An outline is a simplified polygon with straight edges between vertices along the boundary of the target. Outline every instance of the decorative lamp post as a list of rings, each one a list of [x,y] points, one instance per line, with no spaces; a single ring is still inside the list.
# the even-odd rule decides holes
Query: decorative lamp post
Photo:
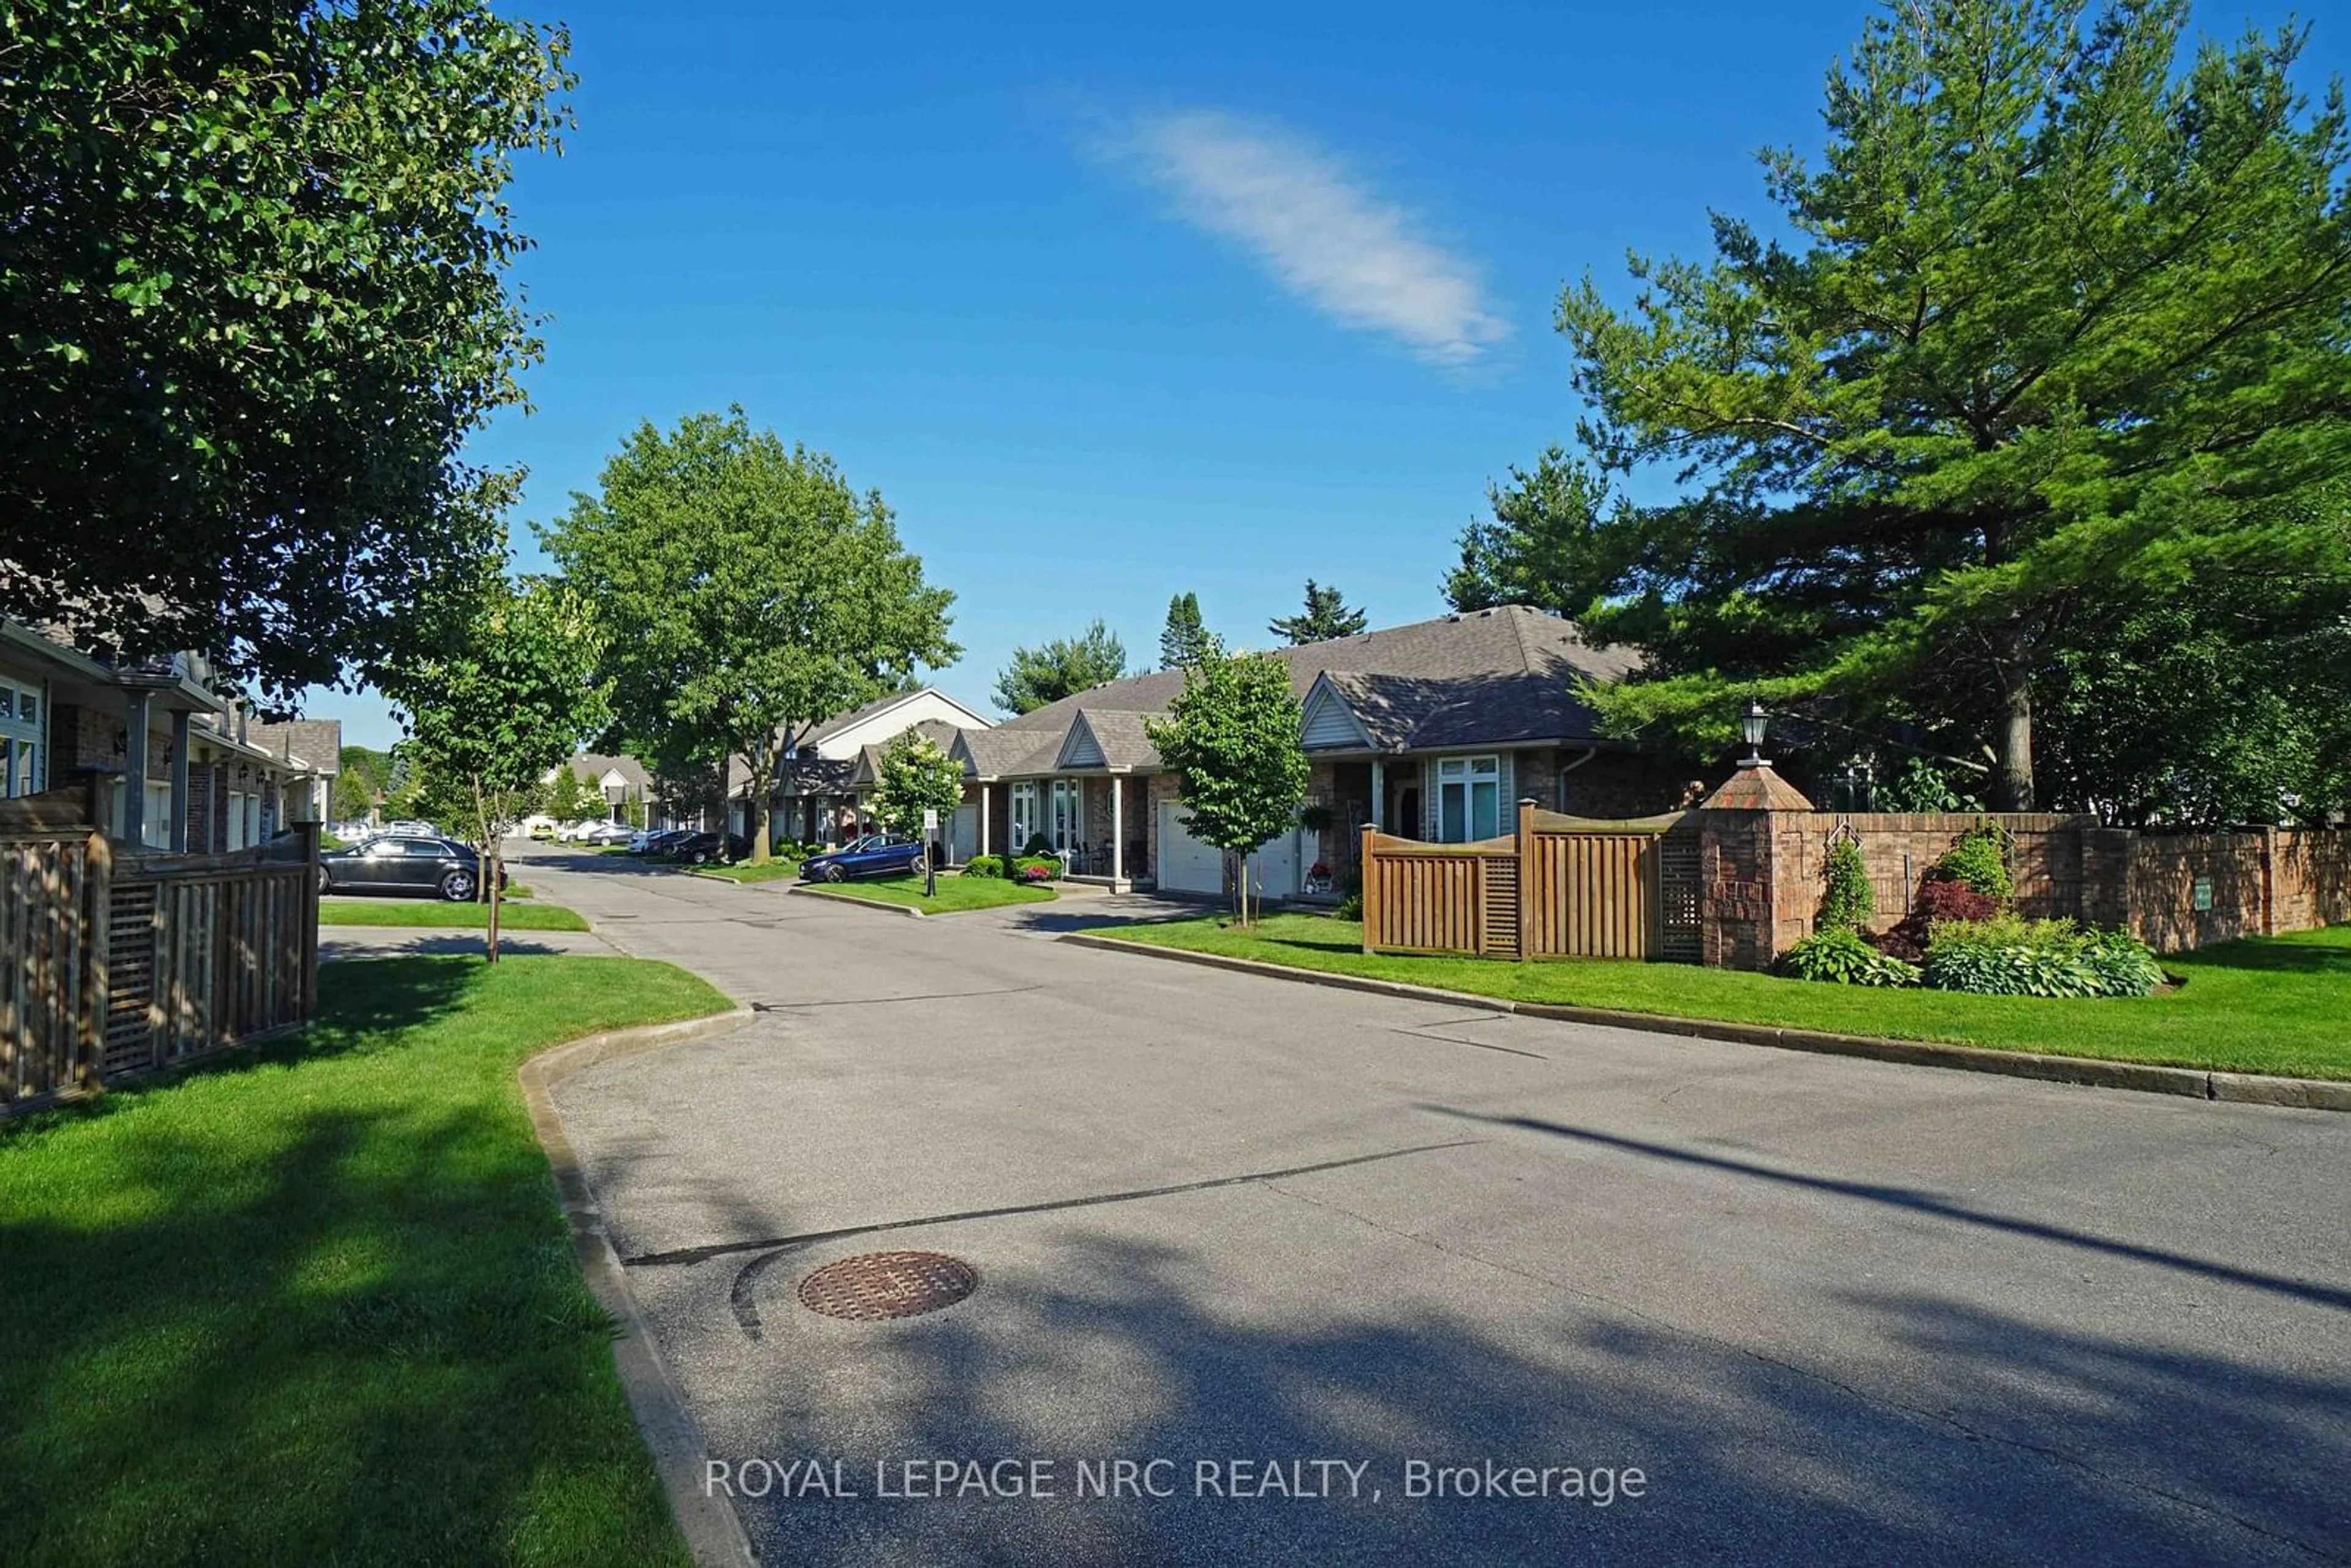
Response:
[[[1749,750],[1749,755],[1739,762],[1741,768],[1750,768],[1768,765],[1761,749],[1767,732],[1769,716],[1760,701],[1752,697],[1740,716],[1740,728]]]

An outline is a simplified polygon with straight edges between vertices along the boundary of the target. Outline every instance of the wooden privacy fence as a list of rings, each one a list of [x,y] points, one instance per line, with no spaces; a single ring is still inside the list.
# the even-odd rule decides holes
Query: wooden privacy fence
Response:
[[[267,846],[214,856],[124,855],[81,816],[78,799],[49,796],[0,808],[0,1111],[19,1110],[301,1026],[317,1013],[317,882],[315,826],[305,824]]]
[[[1521,801],[1514,834],[1466,844],[1432,844],[1365,830],[1362,849],[1364,943],[1365,952],[1437,953],[1526,959],[1591,957],[1698,960],[1698,857],[1696,827],[1687,813],[1621,822],[1572,818]]]

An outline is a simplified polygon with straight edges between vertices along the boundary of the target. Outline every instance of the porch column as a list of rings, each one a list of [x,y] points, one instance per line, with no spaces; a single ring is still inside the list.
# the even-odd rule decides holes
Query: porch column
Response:
[[[171,810],[169,846],[172,853],[187,853],[188,837],[190,760],[189,752],[190,714],[183,710],[172,715]]]
[[[1111,831],[1111,876],[1114,884],[1123,880],[1123,831],[1122,776],[1114,773],[1110,776],[1111,796],[1110,809]]]
[[[124,770],[123,828],[125,842],[134,853],[143,846],[145,824],[145,788],[150,755],[148,729],[151,716],[151,694],[142,690],[127,693]]]
[[[1372,825],[1381,832],[1387,831],[1384,810],[1384,771],[1383,760],[1375,756],[1371,762],[1371,809]]]
[[[983,780],[978,787],[979,801],[977,853],[983,857],[990,853],[989,840],[992,787]]]

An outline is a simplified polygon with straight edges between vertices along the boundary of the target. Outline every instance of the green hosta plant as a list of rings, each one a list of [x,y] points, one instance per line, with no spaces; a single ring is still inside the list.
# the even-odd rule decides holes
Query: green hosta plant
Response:
[[[1925,984],[1935,988],[1979,994],[2068,998],[2147,995],[2162,978],[2151,951],[2123,932],[2087,933],[2070,920],[2027,921],[2011,915],[1987,920],[1938,924],[1929,941],[1924,967]]]
[[[1792,946],[1778,961],[1781,972],[1793,978],[1878,988],[1906,987],[1917,984],[1921,974],[1917,967],[1876,949],[1855,930],[1845,926],[1822,930]]]
[[[2100,978],[2102,995],[2115,997],[2136,997],[2149,995],[2164,982],[2164,975],[2152,950],[2145,944],[2121,931],[2090,933],[2083,953],[2083,960]]]

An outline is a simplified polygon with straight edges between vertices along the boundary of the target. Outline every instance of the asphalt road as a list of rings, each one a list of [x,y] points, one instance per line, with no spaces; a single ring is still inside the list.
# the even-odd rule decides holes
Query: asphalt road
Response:
[[[556,1095],[658,1340],[763,1559],[776,1563],[2321,1563],[2351,1559],[2351,1117],[2122,1093],[1545,1022],[1290,984],[1053,944],[1053,931],[1149,904],[1093,901],[919,922],[787,894],[543,855],[528,877],[625,950],[691,967],[763,1013],[740,1032],[590,1070]],[[835,1321],[798,1303],[799,1280],[835,1259],[898,1248],[946,1251],[977,1270],[977,1293],[945,1312],[883,1323]],[[1411,1496],[1452,1468],[1478,1496]],[[1079,1495],[1125,1475],[1128,1496]]]

